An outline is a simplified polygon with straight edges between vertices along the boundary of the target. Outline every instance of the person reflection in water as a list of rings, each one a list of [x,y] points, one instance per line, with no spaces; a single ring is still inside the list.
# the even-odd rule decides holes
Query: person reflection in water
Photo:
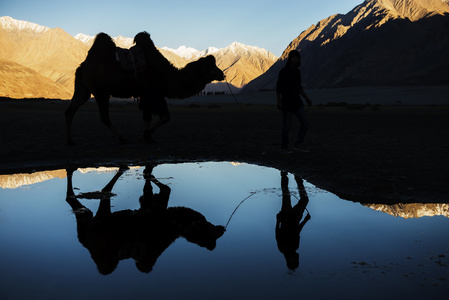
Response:
[[[289,181],[287,172],[281,171],[282,204],[281,210],[276,217],[276,229],[275,231],[278,248],[285,258],[287,266],[290,270],[295,270],[299,265],[299,253],[296,251],[299,249],[300,235],[301,231],[305,225],[311,218],[309,212],[302,222],[301,222],[304,212],[309,201],[307,194],[304,187],[302,179],[295,175],[295,180],[297,184],[300,196],[300,199],[296,205],[292,207],[290,193],[288,186]]]
[[[216,226],[208,222],[203,215],[191,209],[184,207],[167,207],[171,191],[169,187],[158,181],[152,174],[153,166],[147,166],[144,171],[145,184],[142,195],[139,200],[141,207],[137,210],[127,210],[111,212],[111,204],[112,188],[127,168],[122,166],[109,183],[105,186],[101,192],[86,193],[76,196],[73,191],[72,180],[74,170],[67,170],[67,195],[66,200],[70,205],[76,217],[79,242],[88,249],[101,274],[108,275],[115,270],[120,260],[131,258],[135,260],[137,268],[142,272],[149,273],[152,269],[160,255],[179,237],[183,237],[188,241],[211,250],[215,249],[217,239],[224,234],[224,226]],[[100,205],[95,215],[87,208],[80,203],[77,198],[83,198],[100,199]],[[153,193],[153,183],[160,189],[158,194]]]

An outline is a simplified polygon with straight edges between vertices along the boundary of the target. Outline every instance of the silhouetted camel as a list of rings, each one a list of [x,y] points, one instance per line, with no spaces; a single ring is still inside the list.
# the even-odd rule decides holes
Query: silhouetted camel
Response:
[[[139,199],[140,209],[111,212],[111,205],[112,187],[128,168],[121,168],[107,185],[100,192],[86,193],[75,196],[73,191],[72,180],[73,170],[67,169],[67,194],[66,199],[76,216],[78,237],[80,243],[88,249],[100,273],[106,275],[114,271],[120,260],[132,258],[141,272],[147,273],[151,271],[159,256],[179,237],[183,237],[188,241],[211,250],[215,248],[217,239],[224,234],[224,226],[216,226],[208,222],[202,214],[186,207],[167,207],[171,190],[151,175],[153,167],[148,165],[144,172],[145,183],[143,194]],[[81,204],[77,198],[100,199],[100,205],[95,215],[87,208]],[[153,194],[152,183],[156,184],[160,190],[159,194]]]
[[[151,140],[151,134],[159,127],[170,120],[167,106],[164,97],[175,98],[185,98],[195,95],[204,89],[205,85],[215,80],[221,81],[225,78],[223,72],[217,67],[213,56],[207,56],[188,64],[182,70],[175,67],[157,50],[148,33],[142,32],[135,36],[134,40],[135,44],[129,51],[135,54],[130,56],[133,65],[139,64],[140,69],[125,69],[118,59],[125,50],[117,47],[109,35],[102,33],[98,34],[84,62],[77,68],[75,76],[75,90],[69,106],[65,112],[67,131],[67,144],[74,144],[72,137],[72,120],[77,110],[93,96],[98,104],[101,120],[114,134],[121,142],[125,141],[111,123],[109,115],[109,100],[110,96],[121,98],[140,97],[139,107],[142,111],[145,125],[145,132],[144,136],[146,140]],[[152,114],[159,115],[159,121],[151,127]],[[143,63],[138,59],[143,56]]]

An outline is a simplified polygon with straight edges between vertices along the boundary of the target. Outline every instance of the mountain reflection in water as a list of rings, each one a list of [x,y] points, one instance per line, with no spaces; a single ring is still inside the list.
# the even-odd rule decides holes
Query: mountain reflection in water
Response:
[[[0,299],[59,299],[69,294],[75,299],[141,299],[270,299],[303,297],[307,299],[418,299],[422,298],[445,299],[448,286],[449,245],[448,204],[427,204],[411,203],[388,206],[381,204],[361,204],[343,200],[310,184],[294,174],[253,165],[211,162],[205,163],[166,164],[131,167],[73,169],[0,176]]]
[[[405,219],[438,216],[442,216],[449,218],[449,203],[401,203],[388,205],[388,204],[374,204],[363,204],[364,206],[377,211],[383,212],[396,217],[401,217]],[[46,181],[57,177],[60,178],[65,178],[67,174],[66,169],[59,169],[57,170],[36,172],[32,173],[25,173],[6,175],[0,175],[0,188],[5,189],[13,189]],[[78,169],[79,172],[84,173],[92,172],[107,173],[117,172],[120,167],[100,167],[98,168],[82,168]],[[242,163],[229,162],[236,167]],[[135,169],[140,167],[128,167],[131,169]]]

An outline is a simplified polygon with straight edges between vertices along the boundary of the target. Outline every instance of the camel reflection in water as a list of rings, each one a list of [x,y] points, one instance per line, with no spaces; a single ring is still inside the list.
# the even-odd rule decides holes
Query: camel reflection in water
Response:
[[[292,206],[291,201],[291,195],[288,187],[289,181],[287,172],[281,171],[282,206],[280,211],[276,217],[276,239],[279,251],[284,255],[287,266],[290,270],[295,270],[299,265],[299,254],[298,252],[300,240],[300,234],[304,226],[311,218],[308,212],[303,221],[301,221],[309,200],[302,179],[295,175],[295,179],[299,192],[300,198],[296,205]]]
[[[152,174],[153,166],[146,166],[144,173],[145,184],[142,195],[139,200],[141,207],[137,210],[127,210],[111,212],[111,202],[112,190],[116,182],[126,171],[128,167],[121,167],[109,183],[105,186],[101,192],[87,193],[76,196],[73,191],[72,180],[74,169],[67,169],[67,195],[66,200],[70,205],[76,217],[79,242],[88,249],[100,273],[106,275],[112,273],[118,265],[120,260],[131,258],[135,260],[136,266],[141,272],[150,273],[160,255],[179,237],[183,237],[188,241],[211,250],[215,249],[217,239],[221,237],[225,230],[223,226],[217,226],[209,223],[202,214],[186,207],[168,207],[168,203],[171,189],[157,180]],[[100,205],[95,215],[78,201],[78,198],[89,198],[100,199]],[[157,194],[153,193],[152,182],[161,190]]]

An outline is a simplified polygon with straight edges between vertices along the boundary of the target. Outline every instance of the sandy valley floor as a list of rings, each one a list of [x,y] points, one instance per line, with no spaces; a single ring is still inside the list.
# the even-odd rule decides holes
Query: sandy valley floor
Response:
[[[449,130],[449,98],[444,106],[448,87],[429,89],[366,89],[366,94],[360,89],[329,91],[310,91],[309,95],[316,104],[335,102],[385,104],[379,107],[355,105],[349,107],[334,107],[315,105],[308,111],[311,127],[307,137],[307,145],[313,152],[280,155],[280,114],[270,102],[273,97],[273,93],[262,93],[247,95],[237,95],[240,106],[229,96],[194,97],[186,101],[170,101],[171,121],[153,135],[157,143],[151,144],[142,141],[143,125],[136,103],[129,100],[113,100],[111,106],[111,116],[115,125],[130,142],[126,144],[119,144],[100,121],[95,103],[89,103],[81,108],[74,120],[74,136],[78,145],[71,147],[65,145],[65,123],[63,113],[69,102],[57,101],[0,100],[0,174],[64,168],[68,165],[85,166],[112,164],[141,164],[146,161],[162,162],[205,161],[215,160],[247,162],[277,168],[301,175],[306,180],[345,199],[369,203],[428,202],[449,202],[447,183],[449,176],[449,141],[447,137]]]

